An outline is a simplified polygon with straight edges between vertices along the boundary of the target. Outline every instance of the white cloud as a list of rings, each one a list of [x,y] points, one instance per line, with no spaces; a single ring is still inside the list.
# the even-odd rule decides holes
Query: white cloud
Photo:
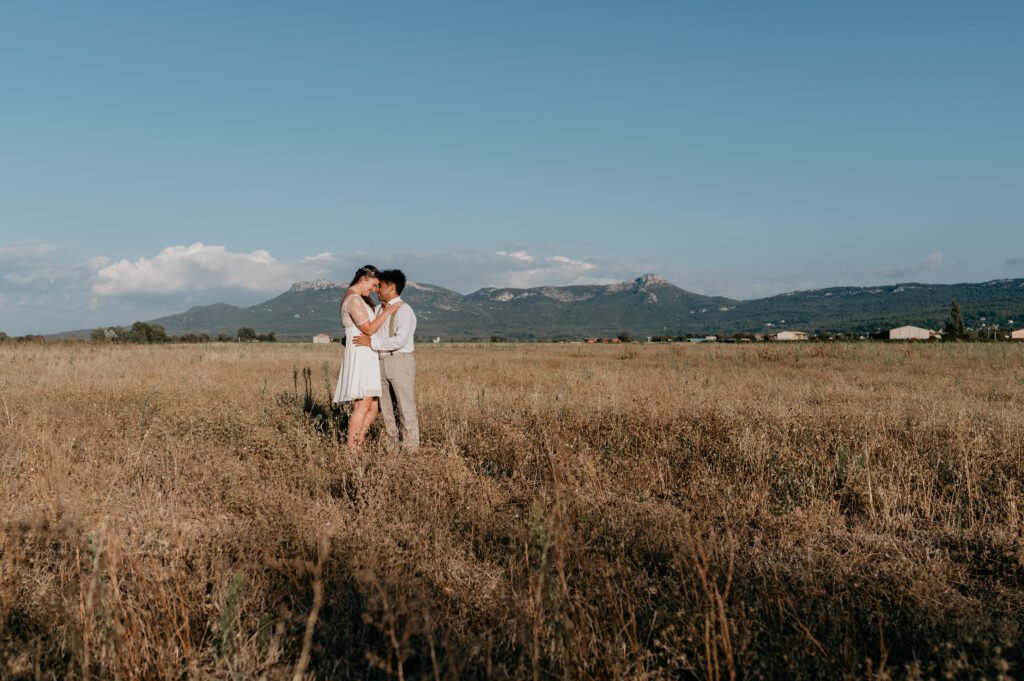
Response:
[[[28,286],[38,281],[47,281],[52,282],[52,277],[45,271],[40,270],[35,272],[25,273],[14,272],[3,275],[4,280],[21,286]]]
[[[944,263],[944,256],[938,252],[930,254],[921,265],[924,270],[929,271],[934,271],[940,268]]]
[[[20,248],[24,243],[15,248],[5,247],[7,253],[13,256],[5,260],[0,257],[0,283],[11,285],[7,289],[16,292],[60,290],[75,291],[88,286],[88,282],[99,268],[109,260],[105,258],[92,258],[83,263],[66,263],[60,256],[66,252],[65,248],[49,244],[33,243],[30,247]]]
[[[30,240],[4,244],[0,244],[0,262],[27,262],[44,260],[61,252],[65,249],[59,245],[43,242]]]
[[[628,279],[635,279],[635,277],[595,277],[581,276],[574,281],[572,285],[606,285],[618,283]]]
[[[943,255],[938,252],[934,252],[927,257],[924,261],[914,264],[881,269],[877,270],[877,274],[890,279],[898,279],[910,277],[921,273],[934,272],[942,268],[945,260]]]
[[[122,260],[99,269],[91,289],[94,294],[106,296],[144,293],[149,294],[168,294],[215,289],[236,289],[267,292],[282,291],[295,281],[316,270],[307,265],[313,262],[329,262],[328,253],[295,263],[279,261],[264,249],[245,253],[230,252],[223,246],[195,243],[188,246],[170,246],[151,258],[142,257],[133,261]]]
[[[585,270],[590,269],[594,269],[596,266],[590,263],[584,261],[574,260],[564,256],[554,256],[547,259],[550,262],[571,267],[577,267]]]
[[[512,252],[498,251],[499,260],[491,264],[481,274],[490,273],[490,281],[481,285],[498,287],[525,288],[544,285],[565,285],[586,283],[581,280],[591,271],[597,269],[597,265],[589,261],[573,259],[563,255],[545,256],[538,256],[523,250]],[[587,276],[587,283],[593,281],[594,277]]]
[[[524,250],[512,252],[498,251],[497,255],[506,257],[520,262],[529,263],[534,262],[535,258]]]

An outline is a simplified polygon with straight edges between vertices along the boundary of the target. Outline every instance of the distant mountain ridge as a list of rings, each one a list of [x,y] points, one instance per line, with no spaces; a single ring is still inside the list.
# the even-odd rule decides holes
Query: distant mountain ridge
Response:
[[[546,286],[530,288],[484,288],[466,295],[439,286],[409,281],[402,297],[417,311],[417,336],[465,340],[501,337],[529,340],[569,339],[590,336],[610,336],[625,331],[637,336],[751,332],[770,332],[784,327],[815,332],[869,332],[909,323],[938,330],[948,317],[952,298],[962,303],[967,325],[1024,325],[1024,279],[1004,279],[974,284],[931,284],[909,283],[869,287],[839,287],[793,292],[747,301],[696,294],[677,287],[658,275],[650,274],[611,285]],[[173,335],[189,333],[231,334],[244,325],[263,333],[273,331],[281,338],[306,338],[321,332],[341,336],[338,307],[346,286],[322,279],[296,283],[286,292],[262,303],[244,308],[223,304],[194,307],[183,313],[151,320]]]

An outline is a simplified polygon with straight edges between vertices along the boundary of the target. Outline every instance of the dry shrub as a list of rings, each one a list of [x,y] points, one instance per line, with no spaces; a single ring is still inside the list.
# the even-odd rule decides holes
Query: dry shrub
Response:
[[[1022,663],[1024,435],[1024,348],[1004,345],[917,345],[705,346],[616,347],[565,345],[440,346],[419,349],[419,397],[424,445],[416,454],[396,451],[376,437],[366,469],[348,463],[338,446],[346,420],[327,403],[339,350],[312,346],[3,346],[0,350],[0,496],[0,678],[550,678],[1008,678]]]

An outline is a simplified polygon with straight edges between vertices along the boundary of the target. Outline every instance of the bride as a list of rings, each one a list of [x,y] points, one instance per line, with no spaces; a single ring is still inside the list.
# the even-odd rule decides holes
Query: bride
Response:
[[[353,344],[353,338],[361,334],[372,336],[398,308],[401,304],[386,306],[375,318],[373,304],[368,295],[377,290],[379,282],[379,270],[370,264],[358,269],[343,297],[340,307],[340,314],[346,337],[344,358],[333,400],[335,404],[352,401],[354,405],[348,422],[347,439],[347,451],[352,455],[359,455],[364,438],[379,409],[377,399],[381,394],[381,381],[378,354],[369,347],[361,347]]]

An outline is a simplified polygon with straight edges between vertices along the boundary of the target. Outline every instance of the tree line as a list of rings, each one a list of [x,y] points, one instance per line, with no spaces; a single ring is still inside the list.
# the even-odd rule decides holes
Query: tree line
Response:
[[[46,341],[45,336],[39,335],[29,334],[22,336],[10,336],[4,332],[0,332],[0,344],[5,343],[42,343]]]
[[[178,336],[168,335],[162,325],[135,321],[130,328],[117,327],[97,328],[91,332],[90,337],[93,342],[104,342],[128,344],[191,343],[226,342],[277,342],[276,333],[259,334],[252,327],[240,327],[234,336],[224,333],[219,334],[214,338],[205,333],[198,334],[188,333]]]

